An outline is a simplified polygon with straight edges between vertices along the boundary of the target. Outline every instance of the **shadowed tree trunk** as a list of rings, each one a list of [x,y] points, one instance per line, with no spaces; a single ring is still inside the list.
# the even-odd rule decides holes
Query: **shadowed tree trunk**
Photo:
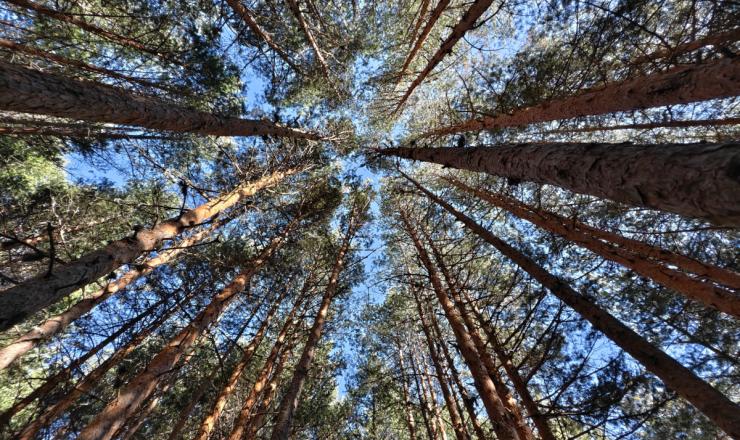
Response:
[[[433,10],[430,17],[418,38],[419,39],[415,39],[415,43],[411,49],[405,60],[403,65],[398,74],[398,83],[403,80],[403,78],[409,66],[424,43],[436,23],[449,4],[451,0],[439,0],[439,1]],[[419,17],[419,25],[421,22],[423,17]],[[414,37],[416,34],[416,30],[414,30]]]
[[[409,47],[412,47],[417,39],[417,34],[426,15],[429,6],[430,0],[421,0],[415,20],[413,20],[414,26],[410,33],[409,43]]]
[[[192,132],[206,135],[227,136],[279,136],[319,140],[320,135],[259,120],[251,120],[202,112],[154,97],[133,93],[124,89],[93,82],[77,80],[54,74],[42,72],[0,60],[0,110],[55,116],[80,120],[138,126],[152,129],[179,132]]]
[[[463,15],[460,20],[452,29],[450,34],[442,43],[437,51],[431,58],[425,67],[412,82],[400,100],[393,112],[397,113],[414,91],[425,79],[443,59],[446,55],[451,54],[454,47],[459,40],[462,39],[467,32],[474,28],[476,22],[485,12],[493,2],[493,0],[475,0],[469,8]]]
[[[740,298],[730,290],[713,283],[724,284],[735,289],[740,289],[740,275],[728,270],[702,263],[693,259],[658,248],[605,231],[601,231],[577,221],[540,209],[526,205],[511,197],[471,187],[454,178],[444,178],[453,185],[548,231],[558,234],[606,259],[613,261],[682,294],[688,298],[736,317],[740,317]],[[680,269],[692,271],[706,279],[696,278],[667,265],[676,265]],[[602,240],[614,241],[614,244]],[[650,259],[653,255],[656,261]]]
[[[319,342],[325,325],[330,305],[337,291],[340,275],[344,268],[346,255],[349,251],[352,239],[363,223],[358,217],[362,214],[358,211],[365,208],[353,205],[350,211],[347,228],[336,256],[322,300],[306,342],[300,359],[296,367],[288,389],[283,397],[277,413],[275,424],[271,436],[271,440],[287,440],[290,434],[294,414],[299,402],[301,392],[308,375]]]
[[[18,436],[18,440],[30,440],[35,439],[38,433],[43,427],[47,426],[63,413],[83,395],[92,391],[109,370],[117,365],[131,353],[154,331],[178,310],[178,306],[173,306],[166,312],[129,341],[119,348],[104,361],[81,379],[59,400],[49,407],[44,409],[43,413],[25,427]],[[194,289],[187,297],[195,293]]]
[[[0,295],[0,330],[6,329],[10,326],[25,319],[29,314],[39,311],[67,295],[110,273],[124,264],[130,263],[143,254],[157,248],[162,241],[174,238],[186,229],[199,225],[262,189],[278,184],[286,177],[296,173],[298,169],[290,169],[286,171],[278,171],[254,181],[245,182],[232,191],[210,200],[197,208],[184,212],[180,215],[158,224],[152,228],[139,230],[133,236],[114,241],[103,248],[87,254],[74,261],[56,268],[53,273],[39,276],[4,291]]]
[[[578,193],[596,196],[635,206],[642,206],[687,216],[706,219],[714,223],[735,226],[740,225],[740,178],[737,171],[740,160],[740,144],[733,142],[716,144],[666,144],[646,145],[589,143],[579,144],[512,144],[493,147],[407,148],[391,148],[378,151],[384,156],[393,156],[439,164],[444,166],[486,173],[513,179],[553,185]]]
[[[289,334],[294,332],[300,320],[296,320],[296,314],[307,299],[305,295],[300,295],[296,300],[275,340],[275,342],[267,358],[252,387],[243,402],[240,410],[234,422],[232,430],[228,438],[230,440],[239,440],[246,437],[244,435],[250,416],[260,394],[263,392],[280,353],[288,351],[285,344]],[[200,436],[199,440],[207,440],[207,436]]]
[[[619,125],[607,126],[594,126],[575,128],[569,128],[565,127],[559,129],[542,131],[541,134],[556,134],[582,132],[591,132],[617,130],[638,129],[671,128],[694,127],[708,127],[730,125],[736,125],[740,124],[740,118],[725,118],[723,119],[708,119],[686,120],[677,120],[649,123],[640,123]]]
[[[261,28],[252,16],[249,10],[242,2],[242,0],[227,0],[227,2],[234,11],[240,17],[253,33],[261,39],[287,64],[298,74],[303,74],[302,70],[295,64],[291,58],[280,46],[275,43],[270,35]]]
[[[483,402],[498,437],[503,440],[513,439],[519,440],[519,435],[516,429],[516,422],[505,407],[483,363],[480,358],[473,342],[465,327],[463,320],[452,302],[445,292],[439,277],[426,250],[419,239],[416,231],[406,213],[401,209],[400,214],[404,229],[413,242],[420,260],[426,269],[434,291],[452,328],[464,359],[469,368],[479,394]]]
[[[407,176],[416,187],[466,226],[474,233],[493,246],[520,267],[562,301],[577,312],[592,325],[639,362],[649,371],[657,376],[667,386],[693,405],[716,425],[732,437],[740,437],[740,407],[667,354],[654,346],[631,329],[587,298],[581,295],[560,279],[549,273],[528,257],[512,247],[432,193]]]
[[[144,370],[135,377],[119,391],[118,396],[83,429],[78,438],[82,440],[95,440],[110,439],[120,427],[132,414],[136,413],[141,404],[151,395],[159,382],[161,376],[171,370],[178,361],[195,341],[209,326],[217,320],[223,311],[247,286],[253,276],[283,244],[291,231],[297,225],[298,217],[288,224],[282,232],[271,240],[268,246],[262,249],[257,256],[251,259],[233,281],[214,296],[209,304],[152,359]]]
[[[517,109],[507,114],[483,117],[429,131],[419,137],[428,137],[472,131],[489,130],[594,115],[680,104],[737,96],[740,92],[740,59],[736,58],[709,62],[697,65],[687,65],[674,68],[669,71],[631,79],[622,82],[608,83],[603,86],[583,91],[573,96],[558,99],[524,108]]]
[[[170,248],[162,252],[158,255],[132,268],[117,280],[109,283],[103,288],[98,290],[65,311],[46,320],[0,350],[0,370],[4,369],[20,357],[41,343],[60,333],[72,322],[91,310],[114,294],[119,292],[138,279],[151,273],[159,266],[169,263],[186,248],[194,245],[202,240],[227,223],[230,219],[215,222],[206,229],[182,240]]]

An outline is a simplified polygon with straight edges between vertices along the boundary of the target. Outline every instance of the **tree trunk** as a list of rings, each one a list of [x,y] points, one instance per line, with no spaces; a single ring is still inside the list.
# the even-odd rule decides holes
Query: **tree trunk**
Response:
[[[461,316],[450,299],[444,291],[438,275],[430,259],[426,250],[421,243],[415,229],[404,211],[400,209],[400,214],[404,229],[412,240],[418,256],[426,269],[434,291],[452,328],[464,359],[469,368],[477,389],[487,411],[491,422],[498,437],[502,440],[519,440],[519,435],[515,427],[517,423],[506,409],[497,392],[496,388],[478,354],[474,344],[466,329]]]
[[[304,17],[296,0],[285,0],[288,6],[302,30],[308,41],[321,68],[323,74],[328,83],[333,84],[332,76],[328,65],[317,42],[314,37]]]
[[[242,19],[252,32],[265,42],[276,54],[298,74],[303,75],[302,70],[296,65],[288,54],[279,46],[273,41],[271,36],[262,29],[254,19],[246,6],[244,6],[241,0],[227,0],[227,2],[237,15]]]
[[[648,145],[586,143],[582,144],[531,144],[505,145],[497,147],[399,148],[380,150],[381,154],[434,163],[450,167],[487,173],[515,180],[521,180],[553,185],[578,193],[609,199],[630,205],[647,207],[691,217],[703,218],[714,223],[740,227],[740,179],[737,174],[740,161],[740,144],[733,142],[719,144],[670,144]]]
[[[430,17],[418,38],[408,54],[401,69],[400,70],[398,76],[398,82],[402,81],[405,74],[408,68],[418,52],[426,40],[431,31],[438,20],[449,4],[451,0],[439,0],[439,1],[433,10]],[[421,22],[423,17],[419,17],[419,25]],[[416,34],[416,30],[414,30],[414,37]]]
[[[445,380],[445,375],[441,365],[438,353],[434,344],[434,340],[431,334],[418,293],[414,289],[413,294],[421,322],[422,329],[426,339],[429,351],[442,393],[450,415],[451,422],[455,435],[458,440],[466,440],[466,435],[460,415],[456,409],[454,398]]]
[[[573,96],[557,99],[529,107],[517,109],[509,113],[469,120],[465,122],[432,130],[419,137],[437,136],[472,131],[490,130],[572,118],[688,103],[737,96],[740,92],[740,60],[736,58],[708,62],[703,64],[679,66],[668,71],[635,78],[620,82],[608,83],[602,86],[583,91]]]
[[[25,319],[28,315],[39,311],[65,296],[110,273],[122,265],[130,263],[143,254],[157,248],[163,240],[175,238],[186,229],[196,226],[232,207],[245,198],[253,195],[260,190],[277,184],[287,177],[298,172],[297,168],[284,171],[279,171],[254,181],[245,182],[229,193],[217,197],[194,209],[156,225],[152,228],[139,230],[133,236],[114,241],[103,248],[89,253],[70,263],[56,268],[52,274],[42,275],[17,285],[0,293],[0,330],[4,330],[12,325]]]
[[[436,435],[430,417],[431,415],[421,379],[421,374],[416,363],[414,354],[412,350],[410,357],[411,366],[414,377],[422,416],[429,440],[436,440]]]
[[[46,320],[0,350],[0,370],[4,369],[20,357],[41,343],[62,332],[72,322],[91,310],[114,294],[119,292],[138,279],[151,273],[159,266],[169,263],[186,248],[194,245],[210,235],[230,220],[230,219],[214,222],[211,226],[204,230],[182,240],[173,246],[139,265],[136,265],[117,280],[109,283],[103,288],[98,290],[86,298],[80,301],[65,311]]]
[[[350,212],[348,226],[335,260],[321,304],[310,331],[300,359],[296,367],[288,389],[281,402],[271,436],[271,440],[287,440],[291,430],[293,416],[298,405],[301,392],[308,375],[327,317],[329,308],[338,288],[339,277],[345,265],[345,257],[350,248],[352,238],[363,223],[356,218],[357,214],[354,205]]]
[[[121,389],[117,397],[83,429],[78,438],[82,440],[93,440],[110,439],[127,418],[136,413],[139,407],[152,393],[159,382],[160,376],[171,370],[185,352],[210,325],[215,322],[223,311],[247,286],[254,274],[259,270],[284,242],[291,231],[296,225],[298,218],[294,220],[262,250],[259,255],[250,260],[243,270],[237,275],[233,281],[214,296],[209,304],[152,359],[146,368]]]
[[[426,231],[421,227],[420,229],[431,249],[436,262],[448,286],[449,293],[465,325],[478,354],[496,388],[498,394],[501,398],[503,404],[515,422],[517,431],[521,439],[533,440],[533,434],[525,422],[518,405],[507,386],[502,379],[495,361],[489,354],[485,343],[479,333],[477,327],[465,308],[461,292],[443,260],[441,255]]]
[[[154,331],[165,322],[180,308],[174,306],[148,326],[124,345],[119,348],[109,357],[75,384],[73,388],[58,401],[51,406],[44,409],[43,413],[26,426],[17,437],[18,440],[30,440],[35,439],[38,433],[43,427],[47,426],[68,409],[78,398],[94,389],[109,370],[117,365],[122,361],[132,352]]]
[[[681,44],[674,47],[660,50],[635,58],[632,64],[635,65],[664,58],[670,60],[675,57],[710,45],[716,46],[720,46],[733,43],[740,40],[740,27],[729,31],[709,35],[703,38]]]
[[[92,122],[99,122],[138,126],[152,129],[179,132],[192,132],[206,135],[225,136],[253,136],[262,135],[319,140],[320,135],[259,120],[242,119],[208,113],[181,106],[154,97],[133,93],[124,89],[93,82],[76,80],[54,74],[41,72],[0,60],[0,110],[48,115]]]
[[[226,404],[228,399],[236,389],[237,384],[244,371],[251,361],[254,354],[261,343],[272,319],[277,311],[289,289],[285,289],[278,299],[273,304],[270,310],[264,319],[255,335],[244,350],[241,358],[234,367],[229,377],[212,405],[210,410],[201,423],[198,433],[194,438],[197,440],[207,440],[215,427],[218,420]]]
[[[740,275],[711,265],[706,265],[692,259],[605,231],[591,232],[596,229],[577,221],[540,209],[526,205],[513,198],[479,189],[473,188],[454,178],[446,178],[450,183],[484,200],[548,231],[558,234],[608,260],[614,261],[664,286],[674,290],[693,300],[736,317],[740,317],[740,298],[728,289],[715,285],[724,283],[735,289],[740,289]],[[676,265],[680,270],[689,267],[708,280],[696,278],[667,265]],[[626,246],[621,247],[600,239],[610,240]],[[709,273],[719,275],[720,279],[712,278]],[[649,256],[656,256],[657,261],[651,260]]]
[[[397,350],[401,375],[402,392],[405,420],[409,433],[409,440],[416,440],[416,428],[411,399],[409,389],[409,385],[407,381],[406,369],[405,369],[403,353],[400,344],[397,343]]]
[[[280,353],[287,351],[287,347],[285,347],[286,339],[290,333],[294,332],[298,322],[295,318],[298,311],[306,299],[303,294],[297,298],[282,327],[269,354],[250,391],[246,397],[237,416],[230,434],[227,440],[239,440],[246,437],[244,435],[250,416],[260,394],[263,392]],[[208,435],[199,437],[198,440],[208,440]]]
[[[475,0],[468,10],[464,13],[460,20],[453,28],[449,36],[444,40],[435,54],[434,54],[425,67],[413,81],[400,100],[393,112],[394,114],[398,112],[414,91],[434,69],[442,60],[447,54],[451,54],[454,47],[459,40],[462,39],[467,32],[474,28],[476,22],[485,12],[493,2],[493,0]]]
[[[418,189],[464,224],[473,232],[492,245],[579,314],[596,328],[639,362],[649,371],[657,376],[668,387],[687,400],[715,424],[732,437],[740,437],[740,407],[667,354],[654,346],[610,314],[538,265],[531,259],[507,244],[487,230],[411,179]]]
[[[439,433],[440,440],[448,440],[445,424],[442,419],[437,397],[434,387],[430,379],[426,361],[423,357],[421,360],[421,370],[423,387],[428,396],[428,400],[430,404],[430,411],[434,418],[436,428],[435,433]]]
[[[409,43],[409,47],[413,47],[414,44],[417,39],[417,34],[426,15],[429,6],[430,0],[421,0],[417,13],[415,20],[413,19],[414,25],[410,33]]]
[[[557,134],[577,132],[591,132],[615,130],[638,129],[671,128],[694,127],[708,127],[730,125],[736,125],[740,124],[740,118],[726,118],[722,119],[679,120],[649,123],[641,123],[607,126],[592,126],[577,128],[564,128],[542,131],[541,134]]]

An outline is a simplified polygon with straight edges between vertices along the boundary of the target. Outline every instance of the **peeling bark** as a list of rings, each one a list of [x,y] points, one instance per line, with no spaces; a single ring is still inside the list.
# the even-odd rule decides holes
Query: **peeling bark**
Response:
[[[380,154],[440,164],[444,166],[486,173],[512,179],[554,185],[574,192],[608,199],[634,206],[641,206],[674,213],[688,217],[702,218],[716,224],[740,227],[740,144],[736,142],[716,143],[643,145],[593,143],[557,144],[508,144],[495,147],[395,148],[379,150]]]

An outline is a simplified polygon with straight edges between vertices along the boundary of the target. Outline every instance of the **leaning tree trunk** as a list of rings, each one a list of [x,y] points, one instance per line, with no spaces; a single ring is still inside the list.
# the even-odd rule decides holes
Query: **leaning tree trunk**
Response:
[[[449,4],[451,0],[439,0],[439,1],[433,10],[430,17],[418,38],[416,39],[401,68],[398,74],[398,82],[402,81],[405,74],[409,66],[424,43],[436,23]],[[418,23],[420,24],[422,20],[421,16]],[[416,30],[414,30],[414,37],[416,34]]]
[[[436,440],[435,432],[430,417],[431,416],[426,396],[420,378],[421,374],[417,366],[413,349],[409,357],[412,374],[413,374],[419,402],[419,406],[427,434],[428,440]]]
[[[173,306],[165,313],[150,324],[125,344],[112,353],[108,358],[77,382],[72,389],[68,392],[58,401],[49,407],[44,409],[42,414],[26,425],[18,436],[18,440],[32,440],[36,438],[39,431],[44,427],[49,425],[69,408],[83,395],[92,391],[109,370],[119,364],[131,353],[151,334],[173,315],[180,308]]]
[[[404,410],[405,420],[409,433],[409,440],[416,440],[416,427],[410,393],[404,361],[403,353],[400,344],[397,342],[397,348],[399,367],[401,374],[401,381]]]
[[[448,440],[445,423],[442,419],[441,412],[439,407],[436,393],[433,385],[430,379],[430,375],[427,367],[427,363],[423,356],[420,355],[420,365],[422,377],[422,382],[425,393],[428,394],[428,400],[430,404],[430,412],[433,416],[436,427],[435,433],[439,433],[440,440]]]
[[[269,325],[288,291],[286,288],[277,300],[276,300],[263,320],[258,330],[250,342],[244,350],[240,359],[233,368],[231,373],[211,406],[210,410],[202,421],[197,434],[194,438],[197,440],[207,440],[215,427],[218,420],[229,398],[236,389],[237,384],[244,371],[250,363],[256,350],[260,346]]]
[[[276,338],[272,348],[268,355],[249,392],[245,398],[240,410],[234,422],[232,430],[227,440],[239,440],[243,438],[249,438],[244,436],[246,426],[259,396],[263,392],[280,353],[287,351],[286,343],[286,339],[294,330],[298,324],[298,320],[295,319],[297,312],[304,303],[306,298],[302,295],[297,298],[282,327]],[[207,437],[200,437],[199,440],[207,440]]]
[[[107,405],[81,432],[78,438],[82,440],[95,440],[110,439],[126,420],[137,411],[141,404],[153,393],[162,375],[170,371],[186,351],[221,314],[226,307],[245,289],[253,276],[281,246],[297,223],[297,217],[255,257],[251,259],[233,281],[212,297],[211,302],[150,361],[146,368],[121,389],[116,398]]]
[[[429,326],[418,293],[414,289],[413,294],[420,319],[423,333],[424,333],[430,355],[445,402],[450,416],[450,420],[457,439],[460,440],[466,440],[466,434],[460,414],[456,409],[454,398],[448,385],[445,380],[445,374],[440,361],[439,355],[434,344],[434,340],[431,334]]]
[[[452,29],[450,34],[441,44],[437,51],[430,59],[425,67],[412,82],[398,103],[393,113],[397,113],[414,91],[425,79],[443,59],[446,55],[452,53],[453,48],[466,33],[475,27],[475,23],[485,12],[493,2],[493,0],[476,0],[463,15],[460,20]]]
[[[493,246],[520,267],[562,301],[577,312],[592,325],[639,362],[649,371],[654,374],[668,387],[692,404],[710,420],[732,437],[740,437],[740,407],[677,361],[650,343],[606,311],[588,299],[581,295],[560,279],[548,272],[532,260],[497,237],[470,218],[457,210],[412,179],[407,177],[418,189],[464,224],[474,233]]]
[[[740,145],[736,141],[717,144],[669,144],[647,145],[588,143],[564,144],[511,144],[494,147],[394,148],[379,150],[380,154],[428,162],[465,170],[483,172],[516,180],[530,181],[558,186],[577,193],[587,194],[631,205],[647,207],[691,217],[703,218],[714,223],[740,227],[740,175],[737,168],[740,163]]]
[[[235,205],[245,198],[253,195],[261,189],[275,185],[288,176],[297,173],[298,169],[290,169],[286,171],[278,171],[254,181],[244,182],[232,191],[212,199],[198,207],[161,223],[150,229],[143,229],[135,233],[133,237],[128,237],[112,242],[103,248],[87,254],[74,261],[56,268],[53,273],[42,275],[17,285],[0,293],[0,330],[6,329],[10,326],[25,319],[28,315],[39,311],[67,295],[109,274],[122,265],[130,263],[143,254],[157,248],[162,241],[174,238],[187,229],[201,224]]]
[[[430,130],[419,137],[437,136],[472,131],[489,130],[594,115],[637,110],[648,108],[689,103],[736,96],[740,93],[740,59],[735,58],[708,62],[703,64],[680,66],[664,72],[626,80],[622,82],[608,83],[603,86],[583,91],[573,96],[558,99],[524,108],[516,109],[509,113],[469,120],[462,123]]]
[[[680,44],[672,48],[667,48],[637,57],[630,63],[635,65],[657,60],[663,58],[670,61],[677,56],[696,50],[709,45],[718,46],[730,45],[740,40],[740,28],[736,28],[730,31],[707,35],[706,37],[701,38],[688,42]]]
[[[434,291],[453,330],[462,355],[471,372],[474,382],[498,437],[503,440],[520,440],[516,427],[516,422],[505,407],[480,357],[459,313],[450,299],[444,291],[441,281],[426,250],[423,246],[412,223],[408,218],[405,212],[401,209],[400,214],[404,229],[412,240],[418,255],[427,272]]]
[[[639,274],[705,305],[736,317],[740,317],[740,298],[729,289],[717,285],[727,280],[728,286],[740,290],[740,275],[728,270],[702,263],[692,259],[614,234],[591,227],[575,220],[566,218],[539,208],[528,206],[511,197],[471,187],[454,178],[445,179],[457,187],[473,194],[484,200],[548,231],[558,234],[608,260],[615,261]],[[675,264],[680,269],[693,268],[706,279],[693,277],[668,265]],[[613,236],[616,242],[627,244],[623,248],[600,239]],[[710,273],[719,275],[719,279],[712,279]],[[664,256],[671,261],[664,261],[660,256]],[[649,256],[656,256],[657,262]]]
[[[285,0],[289,8],[301,28],[313,51],[317,61],[327,82],[333,83],[331,72],[324,56],[319,46],[304,17],[296,0]]]
[[[171,261],[185,249],[196,244],[222,226],[227,223],[230,219],[215,222],[208,228],[182,240],[175,245],[156,256],[134,267],[117,280],[109,283],[103,288],[98,290],[86,298],[80,301],[65,311],[46,320],[0,350],[0,370],[4,369],[20,357],[41,343],[60,333],[72,322],[91,310],[114,294],[119,292],[138,279],[151,273],[158,267]]]
[[[202,112],[153,97],[134,93],[124,89],[94,82],[77,80],[54,74],[42,72],[0,60],[0,110],[38,114],[95,122],[112,123],[137,126],[157,130],[180,132],[191,132],[208,135],[225,136],[248,136],[267,135],[318,140],[320,135],[259,120],[242,119]]]
[[[647,123],[640,123],[605,126],[595,126],[564,128],[542,131],[541,134],[557,134],[581,132],[592,132],[618,130],[637,129],[674,128],[701,127],[711,127],[729,125],[736,125],[740,124],[740,118],[731,118],[715,119],[679,120],[675,120]]]
[[[287,440],[290,433],[294,413],[297,408],[301,392],[308,375],[327,317],[329,308],[338,288],[340,274],[344,268],[346,255],[349,250],[353,236],[363,224],[355,217],[356,213],[353,206],[350,212],[350,217],[347,228],[333,265],[320,307],[316,315],[299,361],[295,368],[291,382],[280,404],[271,436],[271,440]]]

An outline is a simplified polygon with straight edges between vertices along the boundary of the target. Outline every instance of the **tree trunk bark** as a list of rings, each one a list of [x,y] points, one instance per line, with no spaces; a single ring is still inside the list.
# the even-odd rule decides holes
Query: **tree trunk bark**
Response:
[[[464,359],[470,370],[480,396],[488,413],[495,432],[501,440],[519,440],[519,435],[515,427],[516,423],[505,407],[499,396],[492,380],[478,354],[474,344],[466,329],[462,319],[451,300],[444,291],[438,275],[411,222],[404,211],[400,209],[400,214],[404,229],[412,240],[421,261],[428,273],[431,284],[439,301],[452,328]]]
[[[83,429],[78,438],[82,440],[95,440],[110,439],[124,422],[128,418],[137,411],[140,405],[151,395],[158,383],[161,376],[171,370],[183,354],[210,325],[215,322],[223,311],[247,286],[253,276],[281,246],[297,223],[297,217],[255,257],[249,261],[247,266],[237,275],[233,281],[214,296],[209,304],[152,359],[146,368],[121,389],[117,397]]]
[[[654,346],[610,314],[538,265],[531,259],[512,247],[432,193],[410,178],[418,189],[464,224],[474,233],[493,246],[539,282],[562,301],[577,312],[592,325],[639,362],[649,371],[657,376],[668,387],[687,400],[722,430],[732,437],[740,437],[740,407],[667,354]]]
[[[670,62],[671,58],[711,45],[716,46],[720,46],[740,40],[740,27],[733,30],[709,35],[703,38],[681,44],[669,49],[663,49],[635,58],[632,62],[633,65],[641,64],[647,62],[663,58],[667,58]]]
[[[285,344],[290,332],[294,332],[298,322],[295,318],[298,311],[304,303],[306,297],[302,295],[297,298],[282,327],[269,354],[250,391],[246,397],[237,416],[230,434],[227,440],[238,440],[245,438],[244,434],[252,412],[259,396],[263,392],[280,353],[287,351]],[[208,436],[202,436],[197,440],[208,440]]]
[[[117,350],[109,357],[75,384],[73,388],[58,401],[49,407],[44,409],[43,413],[26,426],[17,437],[20,440],[34,440],[38,433],[43,427],[47,426],[68,409],[78,398],[94,389],[109,370],[117,365],[139,346],[149,335],[165,322],[178,310],[178,306],[173,306],[165,313],[128,342]]]
[[[645,277],[682,294],[688,298],[733,316],[740,317],[740,298],[730,290],[715,284],[724,284],[736,290],[740,288],[740,275],[715,266],[703,264],[695,260],[634,240],[594,228],[577,221],[534,207],[528,206],[511,197],[471,187],[454,178],[444,178],[455,186],[546,230],[562,236],[580,246],[587,249],[604,258],[618,263]],[[680,270],[690,268],[707,279],[695,278],[668,265],[676,265]],[[718,275],[719,279],[711,277],[710,273]],[[616,243],[602,242],[602,238]],[[650,256],[655,256],[655,262]]]
[[[670,144],[648,145],[586,143],[582,144],[522,144],[493,147],[407,148],[395,148],[380,150],[381,154],[428,162],[465,170],[483,172],[512,179],[554,185],[574,192],[608,199],[634,206],[642,206],[690,217],[698,217],[721,225],[740,226],[740,144],[732,142],[717,144]]]
[[[552,130],[547,130],[540,133],[544,134],[557,134],[579,132],[591,132],[617,130],[638,129],[673,128],[696,127],[708,127],[730,125],[736,125],[740,124],[740,118],[725,118],[723,119],[684,120],[677,120],[649,123],[642,123],[606,126],[593,126],[577,128],[563,128]]]
[[[332,76],[328,65],[317,42],[314,37],[304,17],[296,0],[285,0],[288,6],[302,30],[312,48],[326,81],[333,84]]]
[[[438,353],[434,344],[434,340],[430,332],[429,325],[425,316],[423,308],[417,292],[414,289],[413,294],[421,322],[422,330],[425,336],[432,361],[445,402],[447,406],[451,422],[455,435],[458,440],[466,440],[466,435],[460,415],[457,411],[453,396],[445,380],[445,375],[441,365]]]
[[[430,411],[434,418],[436,428],[435,433],[439,433],[440,440],[448,440],[445,423],[442,419],[437,397],[434,387],[430,379],[430,376],[427,367],[426,359],[420,359],[421,363],[422,379],[424,387],[425,393],[427,393],[430,404]]]
[[[296,367],[288,389],[281,402],[271,436],[271,440],[287,440],[290,434],[294,412],[297,408],[301,392],[308,375],[327,317],[329,308],[338,288],[339,277],[345,266],[345,257],[350,248],[352,238],[363,223],[355,217],[359,214],[354,210],[358,208],[354,206],[350,210],[348,226],[335,260],[321,304],[310,331],[300,359]]]
[[[211,409],[201,423],[198,433],[194,438],[197,440],[208,440],[229,398],[235,390],[238,382],[244,371],[250,363],[255,352],[261,343],[272,319],[277,311],[289,289],[285,289],[277,301],[274,302],[270,310],[262,322],[258,331],[244,350],[241,358],[234,367],[230,375],[211,407]]]
[[[436,440],[436,435],[430,418],[431,414],[422,382],[420,370],[417,367],[413,350],[410,356],[411,366],[415,381],[420,408],[429,440]]]
[[[298,74],[303,75],[302,70],[296,65],[288,54],[279,46],[274,42],[271,36],[262,29],[254,19],[246,6],[244,6],[241,0],[227,0],[227,2],[237,15],[242,19],[252,32],[265,42],[276,54]]]
[[[410,387],[407,381],[406,369],[404,363],[404,356],[399,342],[397,345],[397,350],[401,375],[402,392],[405,420],[409,433],[409,440],[416,440],[416,427],[410,395],[409,389]]]
[[[131,125],[158,130],[195,133],[219,136],[279,136],[317,140],[321,138],[318,134],[287,127],[260,120],[252,120],[212,114],[177,105],[154,97],[133,93],[124,89],[93,82],[76,80],[54,74],[41,72],[0,60],[0,109],[10,111],[53,116],[88,121]]]
[[[573,96],[558,99],[528,107],[514,110],[510,113],[484,117],[432,130],[419,137],[437,136],[472,131],[490,130],[572,118],[688,103],[737,96],[740,92],[740,61],[736,58],[719,60],[697,65],[689,65],[677,67],[668,71],[612,83],[584,91]]]
[[[408,68],[430,33],[436,23],[449,4],[451,0],[439,0],[439,1],[433,10],[429,19],[415,43],[406,58],[402,67],[399,72],[397,85],[402,80]],[[419,24],[421,23],[422,19],[420,16],[419,20]],[[416,30],[414,30],[414,37],[416,34]]]
[[[133,237],[127,237],[113,242],[101,249],[89,253],[70,263],[56,268],[52,274],[42,275],[17,285],[0,293],[0,331],[6,329],[12,325],[25,319],[28,315],[39,311],[65,296],[110,273],[124,264],[130,263],[143,254],[155,249],[165,240],[175,238],[186,229],[196,226],[232,207],[245,198],[253,195],[260,190],[277,184],[287,177],[298,172],[297,168],[284,171],[278,171],[255,181],[245,182],[229,193],[219,196],[192,210],[185,212],[181,215],[158,224],[150,229],[143,229],[135,233]]]
[[[398,112],[414,91],[434,69],[442,60],[447,54],[451,54],[454,47],[459,40],[462,39],[467,32],[474,28],[476,22],[485,12],[493,2],[493,0],[475,0],[468,10],[464,13],[460,20],[453,28],[449,36],[444,40],[435,54],[434,54],[425,67],[413,81],[400,100],[393,112],[394,114]]]
[[[74,305],[67,310],[46,320],[0,350],[0,370],[6,368],[17,359],[41,343],[60,333],[72,322],[91,310],[114,294],[119,292],[138,279],[151,273],[158,267],[170,262],[186,248],[199,242],[229,221],[229,220],[215,222],[208,228],[182,240],[175,245],[156,256],[144,262],[140,265],[136,265],[117,280],[110,283]]]

